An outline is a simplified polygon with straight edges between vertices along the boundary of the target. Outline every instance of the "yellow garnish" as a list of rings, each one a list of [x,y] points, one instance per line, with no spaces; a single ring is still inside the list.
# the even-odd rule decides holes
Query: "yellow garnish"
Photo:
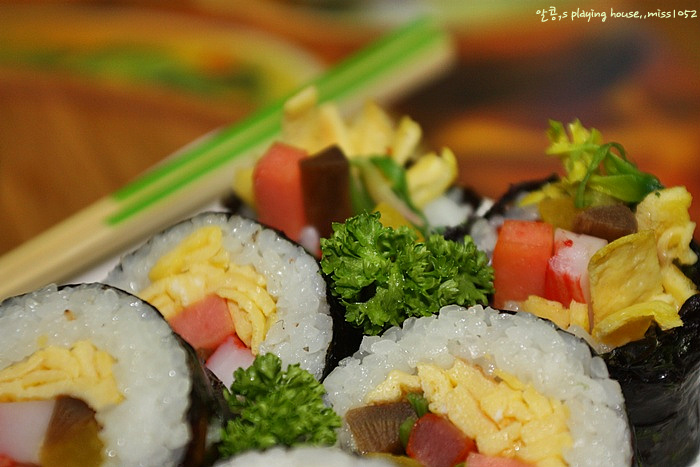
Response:
[[[594,254],[589,263],[589,269],[593,325],[592,334],[595,339],[607,345],[615,347],[641,338],[654,320],[663,330],[682,325],[678,312],[680,305],[673,296],[665,289],[664,284],[672,285],[671,278],[664,279],[664,270],[659,262],[654,231],[644,230],[637,233],[622,237],[612,242]]]
[[[637,233],[622,237],[610,243],[596,252],[591,258],[588,268],[590,280],[591,304],[593,315],[594,327],[609,315],[636,303],[643,303],[663,294],[661,275],[661,268],[657,257],[654,233],[648,229]]]
[[[697,256],[690,248],[696,224],[690,220],[689,209],[692,201],[692,197],[685,187],[677,186],[656,191],[649,194],[639,203],[635,211],[637,222],[640,230],[649,229],[654,231],[657,241],[658,254],[663,266],[677,260],[682,264],[693,264],[698,260]]]
[[[452,151],[446,148],[441,151],[440,157],[434,153],[429,153],[422,156],[411,166],[407,170],[406,174],[409,193],[414,204],[419,208],[421,208],[444,193],[457,179],[458,171],[458,167],[456,158]]]
[[[538,204],[538,211],[542,220],[552,225],[556,228],[560,228],[569,231],[573,230],[573,226],[577,211],[574,205],[574,199],[569,196],[564,197],[550,198],[551,197],[543,198]]]
[[[245,203],[252,208],[255,209],[255,198],[253,192],[253,174],[254,166],[239,167],[234,173],[233,177],[232,188],[233,192]]]
[[[675,264],[671,263],[662,267],[662,282],[664,290],[666,293],[673,297],[677,310],[685,303],[685,301],[693,295],[697,294],[698,290],[694,282],[681,271]]]

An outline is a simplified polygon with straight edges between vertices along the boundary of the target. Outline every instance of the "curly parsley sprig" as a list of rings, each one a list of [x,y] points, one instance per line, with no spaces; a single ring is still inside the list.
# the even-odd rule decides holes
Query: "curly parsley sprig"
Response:
[[[292,446],[300,444],[333,445],[337,438],[336,429],[341,426],[341,419],[332,409],[326,406],[323,400],[325,389],[309,372],[300,368],[299,364],[289,365],[286,371],[282,370],[281,360],[273,354],[265,354],[257,357],[252,365],[246,369],[240,368],[234,372],[234,381],[225,396],[234,418],[223,428],[219,449],[222,456],[227,457],[252,449],[265,449],[275,446]]]
[[[379,220],[380,214],[376,212],[359,214],[341,223],[334,224],[332,237],[321,239],[321,268],[331,285],[331,292],[345,308],[345,319],[370,335],[380,334],[389,327],[402,324],[408,317],[428,316],[437,313],[442,306],[453,304],[464,306],[487,303],[489,294],[493,293],[493,270],[485,253],[478,250],[470,237],[465,237],[464,242],[453,242],[437,234],[430,235],[424,242],[418,242],[416,231],[407,227],[392,228],[383,226]]]

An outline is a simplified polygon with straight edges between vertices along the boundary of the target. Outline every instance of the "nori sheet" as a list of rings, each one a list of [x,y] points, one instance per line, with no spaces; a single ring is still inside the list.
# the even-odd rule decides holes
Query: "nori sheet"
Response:
[[[611,376],[620,383],[625,399],[629,419],[636,441],[635,456],[637,465],[645,467],[681,467],[689,465],[697,456],[700,445],[700,294],[690,297],[679,311],[684,325],[663,332],[654,324],[642,340],[629,343],[602,355],[607,364]]]

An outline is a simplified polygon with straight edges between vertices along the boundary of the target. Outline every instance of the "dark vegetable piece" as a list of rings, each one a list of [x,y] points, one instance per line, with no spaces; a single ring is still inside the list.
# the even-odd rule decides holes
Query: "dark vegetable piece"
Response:
[[[399,428],[404,421],[410,418],[417,419],[414,409],[409,402],[393,402],[360,407],[347,411],[346,420],[355,440],[358,451],[362,453],[379,452],[394,454],[403,454],[404,448],[399,437]]]
[[[411,433],[406,451],[409,456],[417,460],[426,467],[452,467],[466,459],[470,452],[476,451],[476,446],[474,441],[466,436],[453,424],[448,419],[432,413],[428,413],[419,418],[415,424]]]
[[[332,233],[332,222],[342,222],[352,215],[352,206],[350,198],[350,167],[347,159],[338,146],[331,146],[320,153],[300,161],[303,199],[306,212],[307,221],[316,228],[322,238],[328,236]]]
[[[103,444],[98,435],[101,428],[95,417],[95,412],[86,403],[81,400],[66,396],[62,396],[57,398],[40,454],[40,459],[42,467],[89,467],[101,465]]]
[[[623,204],[593,206],[585,209],[577,213],[574,219],[573,226],[573,231],[578,233],[585,234],[604,239],[610,242],[624,236],[637,232],[637,222],[634,214],[629,207]]]
[[[679,312],[684,326],[661,332],[654,324],[642,340],[629,343],[603,355],[611,376],[620,383],[625,398],[628,415],[636,440],[636,455],[639,465],[645,467],[680,467],[688,465],[697,455],[700,441],[700,293],[688,299]]]

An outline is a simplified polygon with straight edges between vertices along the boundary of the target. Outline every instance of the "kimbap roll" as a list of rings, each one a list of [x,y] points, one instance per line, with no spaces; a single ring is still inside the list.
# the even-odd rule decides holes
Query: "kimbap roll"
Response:
[[[103,467],[112,466],[194,466],[211,465],[218,457],[214,445],[225,419],[226,407],[220,393],[191,348],[176,335],[153,307],[134,296],[120,290],[100,284],[82,284],[61,287],[51,286],[3,301],[0,309],[0,465],[15,465]]]
[[[564,174],[515,185],[485,214],[485,220],[493,229],[496,240],[491,254],[495,291],[490,304],[496,308],[529,312],[552,321],[562,328],[587,340],[605,360],[611,375],[621,383],[630,422],[636,434],[638,460],[641,466],[679,467],[688,465],[697,455],[700,444],[700,381],[700,311],[698,247],[694,239],[696,223],[688,215],[693,196],[682,186],[664,186],[654,175],[644,172],[628,159],[623,147],[617,143],[604,143],[598,130],[585,128],[578,119],[566,127],[558,122],[551,122],[548,133],[551,143],[546,153],[562,159]]]
[[[419,123],[405,115],[398,117],[369,100],[353,115],[344,115],[334,102],[319,102],[316,87],[308,87],[285,102],[280,137],[247,165],[238,166],[233,178],[233,196],[228,198],[226,205],[244,212],[252,212],[262,222],[282,231],[290,238],[301,243],[312,253],[318,255],[320,238],[330,235],[333,222],[343,222],[346,218],[368,211],[379,211],[394,225],[409,225],[421,228],[455,224],[467,218],[476,208],[470,203],[464,202],[462,192],[456,185],[458,174],[457,158],[449,148],[431,149]]]
[[[272,353],[280,357],[285,365],[296,363],[319,379],[322,375],[332,332],[332,322],[326,297],[326,286],[320,274],[316,258],[275,230],[248,218],[223,212],[204,212],[172,226],[151,238],[140,247],[122,257],[118,264],[108,275],[105,282],[133,293],[157,308],[175,330],[198,351],[208,368],[228,387],[236,368],[249,366],[257,354]]]
[[[632,442],[619,383],[609,377],[604,361],[593,354],[584,341],[528,313],[510,314],[479,306],[465,308],[452,305],[429,317],[409,318],[402,327],[391,328],[381,336],[364,337],[359,352],[341,362],[324,381],[330,404],[345,421],[340,434],[341,446],[355,452],[366,453],[379,451],[409,456],[427,466],[445,465],[453,466],[466,461],[466,465],[566,466],[630,466],[633,458]]]

